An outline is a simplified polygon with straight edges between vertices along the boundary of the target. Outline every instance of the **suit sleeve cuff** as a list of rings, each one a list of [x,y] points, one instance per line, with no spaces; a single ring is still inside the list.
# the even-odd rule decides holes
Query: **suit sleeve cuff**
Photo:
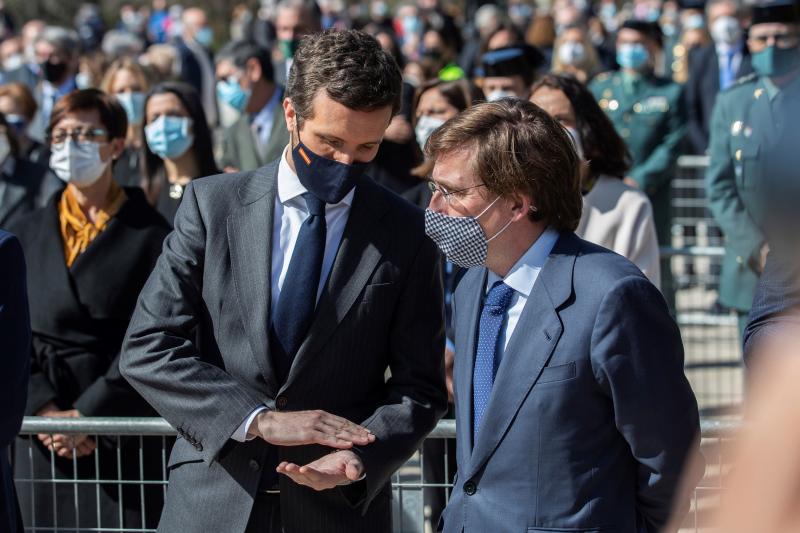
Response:
[[[258,414],[267,409],[265,406],[261,406],[252,411],[250,415],[244,420],[232,435],[231,439],[241,442],[250,441],[256,437],[253,435],[248,435],[248,430]]]

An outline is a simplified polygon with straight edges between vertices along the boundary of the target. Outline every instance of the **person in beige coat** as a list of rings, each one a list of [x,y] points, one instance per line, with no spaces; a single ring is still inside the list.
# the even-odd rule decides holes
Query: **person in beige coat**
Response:
[[[607,248],[629,259],[659,288],[660,282],[659,249],[651,204],[644,192],[622,181],[632,162],[626,146],[588,89],[577,80],[569,76],[551,74],[544,77],[533,86],[531,100],[563,125],[572,137],[578,154],[584,162],[581,169],[582,175],[584,208],[576,233],[579,237]]]

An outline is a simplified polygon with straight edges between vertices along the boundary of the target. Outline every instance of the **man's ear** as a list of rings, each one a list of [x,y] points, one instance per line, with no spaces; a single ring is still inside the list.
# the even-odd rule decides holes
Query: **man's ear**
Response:
[[[528,216],[534,206],[531,200],[527,195],[520,193],[514,193],[508,196],[509,201],[512,202],[512,210],[514,213],[512,220],[515,222]]]
[[[292,135],[295,133],[296,120],[297,116],[290,97],[286,97],[283,101],[284,116],[288,132]]]
[[[251,82],[251,85],[257,83],[261,78],[263,73],[262,70],[261,65],[256,58],[251,58],[246,62],[245,69],[245,74]]]

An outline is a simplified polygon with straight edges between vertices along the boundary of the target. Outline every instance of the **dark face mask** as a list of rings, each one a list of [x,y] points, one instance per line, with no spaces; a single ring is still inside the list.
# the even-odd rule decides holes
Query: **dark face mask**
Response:
[[[355,162],[350,165],[319,156],[310,150],[299,138],[298,132],[298,144],[292,149],[292,156],[298,178],[302,185],[319,199],[329,204],[335,204],[340,202],[357,184],[363,175],[368,165],[367,163]]]
[[[67,64],[63,62],[59,63],[55,63],[49,60],[40,64],[41,69],[45,79],[52,84],[63,79],[67,69]]]
[[[788,74],[800,67],[800,48],[796,47],[785,49],[771,46],[760,52],[752,54],[752,65],[754,70],[761,76],[774,77],[780,77]]]

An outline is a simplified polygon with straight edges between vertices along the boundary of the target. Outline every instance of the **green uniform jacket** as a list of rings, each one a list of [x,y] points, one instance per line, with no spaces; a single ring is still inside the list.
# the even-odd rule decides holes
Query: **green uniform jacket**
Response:
[[[670,80],[650,75],[641,76],[630,92],[625,90],[624,76],[621,72],[600,74],[590,85],[590,89],[613,123],[617,131],[626,142],[633,158],[633,167],[629,173],[651,200],[659,243],[663,245],[670,245],[670,183],[675,173],[677,158],[680,154],[680,146],[685,132],[686,116],[682,87]]]
[[[750,309],[758,277],[754,268],[759,262],[761,248],[766,240],[764,229],[766,179],[775,180],[775,173],[769,166],[774,163],[774,149],[786,155],[786,149],[774,148],[776,125],[785,118],[772,113],[769,88],[763,79],[752,75],[740,80],[729,89],[719,94],[712,116],[710,128],[710,163],[706,175],[707,196],[711,212],[724,233],[726,246],[721,278],[719,299],[722,304],[744,312]]]
[[[285,124],[284,111],[282,105],[276,105],[274,112],[274,118],[268,145],[265,149],[263,154],[259,154],[256,144],[249,115],[245,113],[224,132],[223,153],[221,160],[221,168],[233,167],[241,171],[255,170],[280,157],[284,149],[289,143],[289,134]]]

